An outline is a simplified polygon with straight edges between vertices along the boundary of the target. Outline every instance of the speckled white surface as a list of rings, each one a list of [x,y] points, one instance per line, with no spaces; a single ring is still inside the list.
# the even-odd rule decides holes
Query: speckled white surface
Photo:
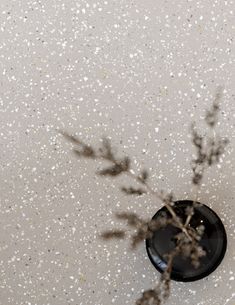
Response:
[[[222,162],[208,173],[200,194],[201,201],[211,206],[223,219],[228,235],[228,250],[225,258],[217,270],[209,277],[194,283],[173,283],[171,296],[168,303],[172,305],[235,305],[235,251],[234,215],[235,209],[235,158],[234,154],[235,94],[234,90],[235,72],[235,1],[137,0],[101,1],[49,0],[0,0],[0,69],[1,73],[0,114],[1,176],[0,225],[0,305],[84,305],[133,304],[142,290],[153,286],[158,275],[147,258],[144,244],[134,252],[129,251],[128,242],[102,242],[97,235],[104,229],[121,225],[113,217],[115,211],[129,209],[147,217],[152,215],[162,204],[145,195],[137,199],[125,196],[119,192],[120,179],[111,181],[93,175],[99,164],[76,159],[71,152],[71,146],[55,130],[59,128],[76,134],[95,146],[103,135],[110,136],[113,144],[122,152],[134,157],[134,168],[145,167],[150,168],[152,185],[160,189],[173,189],[178,199],[191,198],[190,169],[189,162],[193,153],[188,126],[193,119],[203,128],[202,118],[204,111],[210,103],[218,85],[224,85],[225,91],[218,130],[231,141]]]

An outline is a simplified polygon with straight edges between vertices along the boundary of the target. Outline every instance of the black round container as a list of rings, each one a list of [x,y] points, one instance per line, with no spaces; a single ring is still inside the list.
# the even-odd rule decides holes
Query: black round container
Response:
[[[200,259],[200,265],[197,269],[192,265],[190,259],[179,256],[175,257],[172,270],[171,277],[172,280],[187,282],[198,280],[207,276],[215,270],[221,262],[225,254],[227,245],[227,239],[225,229],[222,222],[216,213],[206,205],[203,204],[195,208],[195,212],[190,222],[190,226],[194,228],[198,227],[200,225],[204,225],[205,229],[202,238],[199,243],[206,252],[206,255]],[[171,252],[175,246],[174,236],[181,230],[171,225],[168,225],[155,232],[152,238],[146,240],[146,246],[148,255],[152,263],[159,272],[163,272],[166,267],[167,262],[163,255]],[[188,200],[184,200],[175,202],[174,209],[177,215],[185,221],[186,219],[185,212],[186,206],[191,206],[193,202]],[[152,217],[155,219],[162,215],[163,212],[169,214],[165,206]]]

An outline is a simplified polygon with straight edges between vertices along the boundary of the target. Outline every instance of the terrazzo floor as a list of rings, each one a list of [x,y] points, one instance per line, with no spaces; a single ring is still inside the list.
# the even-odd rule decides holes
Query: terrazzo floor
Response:
[[[110,180],[94,174],[102,166],[101,162],[79,159],[72,153],[72,144],[66,141],[57,130],[63,130],[76,135],[91,145],[98,146],[103,135],[109,137],[120,155],[127,155],[131,157],[134,170],[149,168],[151,184],[155,189],[173,190],[177,199],[190,199],[193,195],[190,164],[194,151],[190,139],[190,123],[195,120],[202,135],[205,130],[203,115],[210,105],[218,86],[223,86],[224,92],[217,131],[231,140],[221,162],[206,173],[199,195],[200,201],[211,206],[223,220],[228,236],[228,248],[224,260],[214,273],[202,280],[185,284],[177,282],[172,283],[172,292],[167,305],[235,305],[235,157],[234,153],[235,137],[234,131],[235,119],[235,2],[215,0],[170,0],[118,0],[0,0],[0,143],[1,147],[0,164],[1,197],[0,202],[0,305],[133,305],[144,289],[153,288],[159,275],[149,261],[143,242],[134,252],[130,250],[128,241],[102,241],[98,236],[105,228],[122,228],[123,223],[114,218],[114,212],[126,210],[138,213],[144,217],[150,217],[163,205],[150,196],[130,197],[120,192],[119,186],[130,181],[123,176]]]

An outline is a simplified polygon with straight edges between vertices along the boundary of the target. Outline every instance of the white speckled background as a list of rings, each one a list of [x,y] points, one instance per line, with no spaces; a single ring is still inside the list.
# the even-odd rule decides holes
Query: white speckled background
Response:
[[[222,162],[207,173],[200,195],[201,201],[209,205],[222,217],[227,231],[229,244],[225,259],[216,271],[209,277],[194,283],[173,283],[169,305],[235,305],[235,299],[235,247],[234,218],[235,206],[235,158],[234,154],[235,96],[235,5],[234,1],[138,0],[101,1],[69,0],[0,0],[0,143],[1,147],[0,164],[1,197],[0,206],[0,305],[132,305],[143,289],[152,287],[159,275],[150,263],[146,255],[144,244],[134,252],[129,251],[128,242],[102,242],[97,235],[104,229],[122,225],[113,218],[114,211],[129,209],[147,217],[152,215],[162,205],[146,195],[138,198],[127,197],[120,193],[118,188],[122,178],[111,181],[93,175],[99,164],[76,159],[71,152],[72,146],[56,132],[57,127],[76,134],[91,144],[97,145],[103,135],[110,136],[113,144],[123,153],[130,155],[136,161],[133,168],[146,167],[150,169],[152,185],[160,189],[173,189],[178,199],[192,198],[190,162],[193,151],[190,140],[189,125],[192,120],[197,120],[202,132],[204,108],[208,108],[218,85],[224,86],[225,90],[219,128],[221,135],[229,137],[230,143]]]

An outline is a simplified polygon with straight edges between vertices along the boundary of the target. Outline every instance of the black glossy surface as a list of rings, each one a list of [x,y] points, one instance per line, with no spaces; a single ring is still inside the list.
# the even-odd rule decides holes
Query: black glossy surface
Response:
[[[201,279],[208,275],[216,269],[221,262],[226,251],[227,243],[226,233],[223,225],[220,219],[215,212],[205,205],[195,208],[195,213],[190,223],[191,226],[195,228],[200,225],[203,224],[205,228],[204,234],[200,242],[200,244],[206,252],[206,256],[201,258],[200,265],[196,270],[192,265],[190,260],[179,256],[174,259],[171,277],[173,280],[186,282],[189,281],[193,281]],[[162,272],[166,266],[166,261],[163,257],[163,255],[170,252],[174,247],[175,243],[173,237],[179,232],[178,228],[169,225],[157,231],[151,239],[146,240],[146,244],[147,252],[151,261],[158,271]],[[184,219],[185,219],[185,209],[187,206],[192,204],[192,201],[184,200],[175,202],[175,206],[174,209],[177,215]],[[164,212],[168,213],[165,207],[162,207],[153,217],[154,220]]]

